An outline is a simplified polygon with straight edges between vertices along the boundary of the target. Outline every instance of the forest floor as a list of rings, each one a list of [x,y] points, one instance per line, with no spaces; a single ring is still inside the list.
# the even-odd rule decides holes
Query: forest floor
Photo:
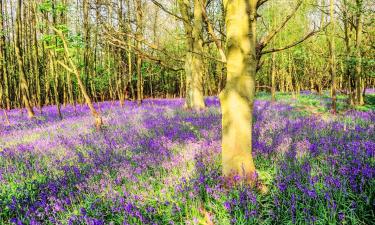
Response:
[[[346,106],[344,96],[339,96],[338,105],[340,112],[334,116],[329,113],[329,97],[305,92],[295,99],[288,94],[277,94],[277,102],[271,103],[269,94],[260,93],[254,107],[254,155],[259,179],[270,188],[268,193],[262,194],[242,184],[230,189],[225,188],[221,174],[220,163],[221,116],[218,98],[206,98],[207,109],[199,112],[183,110],[183,99],[145,100],[141,107],[128,101],[122,109],[117,102],[104,102],[96,105],[103,115],[105,125],[101,131],[96,131],[87,106],[77,106],[77,112],[70,106],[62,107],[63,121],[58,118],[56,107],[48,106],[33,120],[28,120],[24,110],[13,110],[9,112],[10,125],[5,125],[5,119],[0,117],[0,224],[210,224],[371,224],[375,219],[375,129],[374,90],[367,97],[367,105],[354,110]]]

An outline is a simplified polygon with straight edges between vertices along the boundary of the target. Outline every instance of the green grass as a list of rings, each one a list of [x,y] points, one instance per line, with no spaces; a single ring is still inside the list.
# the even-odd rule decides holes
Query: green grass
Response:
[[[322,95],[314,94],[300,94],[299,96],[295,96],[290,93],[286,93],[276,92],[276,102],[286,103],[296,108],[305,112],[305,114],[316,113],[329,113],[331,108],[331,98],[328,92],[324,92]],[[365,105],[361,106],[350,106],[347,100],[348,96],[341,94],[337,94],[337,111],[342,112],[350,109],[354,109],[360,111],[368,111],[375,110],[375,94],[370,94],[365,96]],[[260,100],[264,100],[271,101],[271,94],[268,92],[260,92],[256,94],[256,99]]]

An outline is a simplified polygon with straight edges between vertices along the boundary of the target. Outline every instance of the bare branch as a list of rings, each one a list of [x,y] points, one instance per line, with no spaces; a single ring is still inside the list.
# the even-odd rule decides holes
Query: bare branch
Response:
[[[174,71],[180,71],[185,69],[183,68],[175,68],[171,66],[168,65],[160,59],[153,56],[149,55],[145,53],[141,50],[136,47],[137,46],[132,45],[131,46],[142,58],[147,59],[148,59],[159,64],[164,67]],[[108,43],[113,46],[124,49],[125,50],[129,50],[125,47],[124,42],[123,42],[119,40],[115,39],[113,40],[108,40]],[[117,43],[114,42],[119,42]]]
[[[274,29],[270,31],[268,35],[263,37],[261,40],[257,45],[257,51],[260,52],[266,47],[275,36],[278,33],[283,29],[288,22],[295,14],[301,5],[302,3],[302,1],[300,0],[292,11],[279,26]]]
[[[274,52],[276,52],[288,49],[293,47],[303,42],[313,36],[317,33],[318,33],[323,29],[317,30],[314,29],[314,30],[309,33],[305,36],[299,40],[293,43],[283,47],[270,49],[268,50],[262,51],[260,54],[262,55]]]
[[[168,14],[180,20],[187,22],[188,22],[190,21],[185,21],[185,19],[178,15],[172,12],[165,8],[162,4],[155,0],[151,0],[152,3],[161,9]]]
[[[63,67],[69,72],[73,74],[75,72],[70,68],[68,67],[70,66],[68,66],[64,63],[62,61],[58,60],[57,63],[61,65]]]
[[[134,35],[127,33],[120,32],[116,32],[116,34],[120,35],[124,35],[129,37],[139,42],[141,42],[152,49],[158,51],[162,53],[169,58],[170,58],[176,61],[183,62],[185,61],[180,59],[172,56],[163,49],[162,49],[157,45],[152,43],[148,43],[146,42],[144,37],[138,37]],[[115,41],[120,42],[125,45],[125,43],[112,35],[109,32],[105,31],[105,33],[107,36],[108,37]]]
[[[207,15],[205,6],[204,6],[200,0],[199,1],[199,2],[201,6],[202,10],[202,14],[207,25],[207,30],[210,35],[215,43],[217,47],[221,57],[221,61],[224,62],[226,62],[226,58],[224,50],[221,44],[221,43],[216,35],[209,19]]]
[[[214,60],[221,63],[225,63],[227,62],[220,59],[216,58],[215,57],[200,53],[193,51],[189,51],[190,53],[201,56],[205,58]]]
[[[258,0],[257,5],[256,9],[257,7],[257,9],[261,7],[264,3],[268,2],[270,0]]]

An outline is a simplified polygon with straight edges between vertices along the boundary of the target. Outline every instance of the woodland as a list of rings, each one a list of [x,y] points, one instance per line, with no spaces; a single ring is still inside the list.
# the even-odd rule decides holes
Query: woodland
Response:
[[[375,220],[375,2],[368,0],[0,0],[0,224],[93,224],[203,224],[372,224]]]

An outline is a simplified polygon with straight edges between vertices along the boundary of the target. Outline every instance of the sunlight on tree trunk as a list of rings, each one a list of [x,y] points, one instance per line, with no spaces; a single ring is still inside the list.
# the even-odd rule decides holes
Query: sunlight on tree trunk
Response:
[[[139,106],[142,102],[142,96],[143,98],[142,92],[143,88],[142,85],[142,59],[140,54],[138,54],[137,57],[137,102]],[[136,3],[136,24],[137,22],[136,35],[138,40],[142,39],[143,37],[142,31],[143,27],[143,19],[142,4],[141,0],[137,0]],[[137,48],[141,50],[142,44],[140,41],[137,41]]]
[[[334,0],[330,0],[330,29],[328,30],[329,34],[328,40],[330,57],[329,62],[330,66],[331,82],[331,88],[332,108],[332,112],[336,114],[336,70],[335,49],[335,38],[334,40],[335,30],[334,7]]]
[[[204,98],[203,91],[203,84],[204,66],[202,54],[203,52],[203,39],[202,35],[203,27],[203,15],[201,4],[199,0],[194,0],[194,11],[192,16],[190,13],[191,3],[187,0],[178,0],[179,7],[181,15],[183,19],[186,41],[186,47],[185,66],[184,66],[186,77],[186,99],[184,107],[190,109],[195,109],[197,110],[205,108]],[[192,26],[191,21],[194,21]],[[203,3],[205,4],[205,0]]]
[[[362,62],[361,43],[362,39],[363,21],[362,4],[363,4],[362,0],[356,0],[356,8],[357,6],[356,13],[356,39],[355,48],[356,54],[355,75],[355,100],[356,105],[363,105],[364,103],[362,86]]]
[[[192,95],[193,97],[192,89],[193,91],[192,84],[192,53],[188,52],[187,53],[185,59],[185,63],[184,68],[185,66],[186,82],[186,92],[185,108],[192,108]]]
[[[275,53],[272,53],[271,64],[271,101],[274,102],[276,101],[276,76],[275,59]]]
[[[192,68],[192,81],[191,85],[192,91],[191,89],[192,94],[191,99],[191,107],[196,110],[199,110],[205,108],[204,96],[203,91],[203,86],[204,66],[202,54],[203,54],[203,39],[202,35],[203,27],[203,17],[201,4],[199,0],[194,0],[194,23],[192,32],[193,44],[192,64],[190,65]],[[201,0],[203,5],[205,5],[205,0]]]
[[[77,80],[78,85],[87,104],[95,120],[95,124],[98,130],[103,124],[102,118],[101,116],[94,107],[92,102],[81,79],[79,71],[75,65],[69,53],[69,50],[67,42],[62,32],[59,30],[53,27],[53,29],[56,33],[61,39],[63,44],[65,57],[69,64],[69,66],[65,65],[63,62],[59,61],[58,62],[60,65],[64,67],[67,71],[72,73],[76,75],[75,76]]]
[[[21,13],[22,1],[18,0],[16,22],[16,34],[15,41],[16,39],[15,47],[15,51],[17,59],[18,67],[19,71],[20,85],[22,92],[22,97],[23,103],[24,103],[28,113],[28,116],[31,120],[35,115],[33,109],[30,102],[29,89],[25,73],[23,58],[21,46]]]
[[[227,82],[225,87],[220,94],[220,99],[222,111],[222,155],[223,175],[230,179],[234,176],[239,176],[245,179],[251,184],[255,184],[256,172],[252,154],[252,118],[255,90],[255,80],[257,60],[256,57],[256,0],[224,0],[224,6],[226,10],[226,16],[225,20],[227,31]]]

